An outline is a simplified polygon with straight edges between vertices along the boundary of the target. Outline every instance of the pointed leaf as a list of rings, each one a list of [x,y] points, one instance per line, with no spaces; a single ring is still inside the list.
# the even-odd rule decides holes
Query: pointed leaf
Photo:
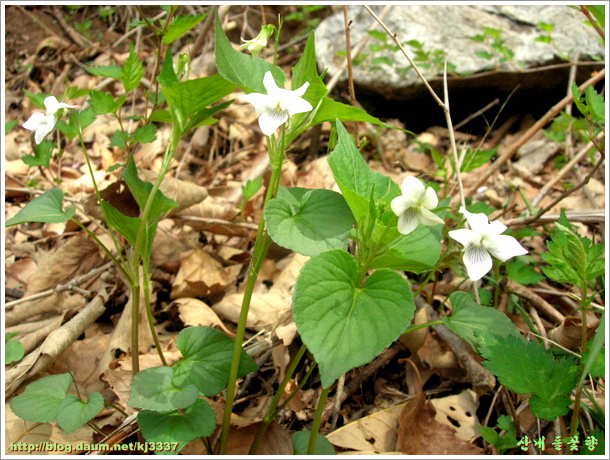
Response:
[[[321,105],[311,122],[311,126],[323,123],[325,121],[334,121],[337,119],[344,121],[356,121],[367,122],[388,128],[392,128],[395,129],[396,127],[388,124],[368,114],[365,110],[338,102],[325,96]]]
[[[178,411],[156,412],[145,410],[138,412],[138,424],[147,442],[152,443],[178,443],[175,450],[159,450],[155,452],[163,455],[176,454],[189,442],[197,438],[211,436],[216,427],[216,417],[210,405],[204,399],[198,399],[195,403],[186,409],[183,416]]]
[[[29,166],[36,167],[40,166],[48,169],[49,168],[51,157],[52,159],[53,149],[57,146],[52,142],[44,139],[41,143],[36,145],[36,150],[35,155],[26,155],[22,157],[22,161]]]
[[[216,14],[215,24],[216,34],[216,45],[215,54],[218,71],[223,77],[229,81],[234,83],[247,92],[267,93],[263,83],[264,76],[267,71],[271,71],[279,87],[282,88],[286,80],[284,73],[280,68],[260,58],[253,58],[234,49],[224,32],[217,13]]]
[[[76,396],[71,394],[66,396],[60,405],[57,416],[57,420],[59,425],[65,433],[72,433],[99,414],[104,407],[104,399],[100,393],[91,393],[87,402],[83,402]]]
[[[41,195],[35,198],[31,201],[12,218],[5,222],[6,227],[28,222],[61,223],[68,221],[74,214],[77,208],[73,207],[68,208],[65,212],[62,209],[62,203],[64,194],[61,189],[55,188],[47,191]]]
[[[342,250],[331,250],[313,257],[303,267],[297,280],[293,301],[293,315],[303,341],[311,351],[319,365],[323,387],[328,388],[344,373],[356,367],[370,362],[403,333],[413,317],[415,307],[409,284],[400,274],[388,269],[381,269],[369,276],[364,286],[356,286],[358,271],[357,263],[353,256]]]
[[[202,396],[211,396],[215,395],[227,387],[228,383],[232,356],[235,343],[234,339],[213,328],[202,326],[186,328],[180,332],[175,342],[176,346],[182,353],[184,358],[174,365],[174,380],[177,385],[195,385]],[[244,351],[242,351],[239,367],[238,377],[242,377],[251,372],[256,371],[258,367],[251,357]]]
[[[196,387],[192,385],[186,385],[181,388],[174,383],[174,377],[173,368],[166,366],[163,366],[146,369],[140,372],[133,378],[128,404],[133,407],[156,411],[170,411],[176,409],[183,409],[192,405],[198,399],[198,392]]]
[[[70,374],[58,374],[44,377],[28,385],[24,393],[13,398],[10,403],[11,409],[17,416],[24,420],[35,422],[47,423],[55,420],[60,406],[67,393],[69,387],[72,382],[72,378]]]
[[[171,87],[180,82],[174,70],[173,61],[171,47],[167,47],[164,61],[162,67],[162,69],[159,75],[158,80],[161,85],[164,89]]]
[[[130,54],[122,69],[121,77],[126,93],[138,87],[144,74],[144,69],[142,64],[139,60],[135,51],[133,44],[130,44]]]
[[[202,21],[210,12],[202,15],[199,14],[195,15],[187,15],[177,16],[168,27],[166,34],[163,37],[163,41],[165,45],[168,45],[190,30]]]
[[[113,78],[117,80],[122,80],[122,67],[114,65],[109,66],[87,67],[84,68],[93,75],[106,77]]]
[[[350,232],[355,223],[354,217],[345,200],[341,195],[333,191],[316,189],[312,190],[302,189],[303,193],[302,197],[296,201],[281,198],[290,194],[278,192],[278,197],[270,201],[265,208],[265,217],[269,235],[279,245],[308,256],[316,255],[329,249],[347,249]]]

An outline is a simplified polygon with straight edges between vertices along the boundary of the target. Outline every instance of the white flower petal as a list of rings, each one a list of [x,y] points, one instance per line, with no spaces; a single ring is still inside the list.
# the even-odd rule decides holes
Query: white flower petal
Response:
[[[293,94],[300,97],[304,95],[310,83],[308,82],[306,82],[299,88],[295,90],[293,90]]]
[[[424,207],[431,210],[431,209],[435,209],[438,205],[438,198],[433,188],[429,187],[427,187],[425,193],[425,195],[421,202]]]
[[[391,201],[390,206],[393,212],[398,216],[402,215],[405,211],[412,206],[412,202],[403,196],[398,196]]]
[[[488,218],[485,214],[481,213],[471,213],[461,206],[460,211],[466,218],[472,230],[483,233],[487,232],[489,226],[489,222]]]
[[[58,109],[59,111],[60,106],[59,102],[57,100],[54,96],[52,96],[45,98],[44,103],[44,104],[47,111],[47,114],[53,114],[57,112]]]
[[[435,225],[444,224],[444,220],[437,215],[431,211],[423,207],[419,207],[419,220],[423,225],[428,226],[433,226]]]
[[[499,221],[496,220],[491,222],[488,227],[487,232],[491,234],[498,235],[502,234],[507,228],[504,224]]]
[[[45,137],[52,131],[54,127],[56,122],[55,118],[51,116],[52,117],[47,117],[45,121],[37,128],[35,134],[35,138],[36,144],[40,144]]]
[[[67,108],[65,109],[75,108],[78,106],[76,105],[70,105],[63,103],[59,103],[59,108]]]
[[[267,71],[265,74],[263,82],[264,86],[267,91],[268,96],[274,96],[280,89],[277,85],[275,81],[271,72]]]
[[[284,106],[291,116],[300,113],[308,112],[313,109],[312,105],[307,101],[299,97],[291,97],[290,99],[284,102]]]
[[[415,177],[411,176],[407,176],[403,181],[401,188],[402,194],[409,197],[413,198],[415,201],[419,201],[425,194],[425,187],[421,181]]]
[[[492,237],[488,235],[484,242],[486,249],[495,257],[503,262],[515,256],[528,254],[528,252],[514,237],[507,235],[497,235]]]
[[[41,113],[35,113],[31,115],[31,117],[22,125],[25,129],[32,130],[36,130],[38,127],[44,123],[47,117],[45,114]]]
[[[463,257],[463,261],[466,267],[469,278],[474,281],[477,281],[487,274],[491,269],[493,265],[492,259],[489,253],[483,248],[475,245],[471,245],[466,248]]]
[[[259,124],[261,129],[265,135],[269,136],[273,134],[279,126],[280,126],[288,120],[288,115],[287,111],[269,111],[262,114],[259,118]]]
[[[465,247],[467,247],[472,244],[479,245],[481,240],[481,235],[477,232],[467,229],[459,229],[457,230],[449,231],[449,236],[460,243]]]
[[[415,230],[417,226],[418,222],[418,214],[415,209],[409,208],[406,212],[402,213],[399,217],[397,227],[399,232],[405,235],[409,234]]]
[[[245,95],[239,97],[240,99],[250,103],[254,106],[256,112],[261,114],[269,111],[273,111],[277,109],[277,104],[275,99],[267,95],[259,93],[253,93]]]

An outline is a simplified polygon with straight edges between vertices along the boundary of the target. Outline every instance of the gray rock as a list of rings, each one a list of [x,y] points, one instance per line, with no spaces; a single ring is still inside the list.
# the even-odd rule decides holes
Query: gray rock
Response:
[[[480,85],[482,78],[486,78],[484,84],[504,90],[509,90],[522,83],[524,74],[529,77],[533,74],[522,71],[563,61],[560,52],[574,58],[578,52],[581,60],[597,57],[604,59],[604,50],[594,29],[583,24],[585,18],[581,13],[565,6],[533,5],[529,6],[476,5],[395,5],[384,21],[390,30],[397,33],[402,44],[414,39],[422,43],[425,51],[444,51],[455,72],[463,77],[453,78],[455,88]],[[422,92],[421,81],[400,51],[384,50],[371,50],[371,45],[383,45],[381,41],[372,37],[361,53],[369,55],[362,63],[354,67],[354,82],[361,88],[391,99],[406,99]],[[339,12],[323,20],[316,31],[316,45],[318,64],[322,70],[328,68],[328,74],[332,78],[345,58],[335,53],[345,51],[344,12]],[[514,55],[510,61],[501,62],[498,53],[492,61],[477,56],[475,52],[492,52],[490,44],[474,42],[469,37],[483,33],[483,27],[501,30],[501,38]],[[352,20],[352,47],[358,43],[375,20],[362,6],[349,6],[349,16]],[[538,25],[539,21],[556,25],[551,34],[555,47],[534,39],[545,33]],[[427,78],[438,83],[442,74],[441,67],[432,65],[430,69],[421,69]],[[553,77],[540,72],[534,85],[553,86]],[[414,47],[404,46],[410,56],[414,57]],[[383,6],[374,6],[372,10],[379,14]],[[348,79],[345,71],[340,83]],[[395,45],[388,36],[386,44]]]

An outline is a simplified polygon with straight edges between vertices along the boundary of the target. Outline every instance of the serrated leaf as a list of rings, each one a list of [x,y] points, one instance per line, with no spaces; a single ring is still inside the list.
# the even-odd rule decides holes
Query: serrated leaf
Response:
[[[490,150],[477,150],[467,149],[460,170],[463,172],[469,172],[490,162],[493,157],[496,153],[498,149],[498,146]]]
[[[235,344],[234,339],[213,328],[202,326],[186,328],[179,333],[175,341],[176,347],[183,353],[183,358],[174,365],[174,381],[179,385],[194,385],[202,396],[211,396],[215,395],[227,387],[228,383],[232,356]],[[242,377],[251,372],[258,370],[258,366],[246,352],[242,351],[239,367],[238,377]]]
[[[157,129],[156,125],[152,124],[147,125],[143,126],[136,129],[133,135],[134,142],[147,143],[151,143],[155,141],[157,137],[156,132],[157,134]]]
[[[6,227],[28,222],[61,223],[68,221],[74,214],[77,208],[73,207],[68,208],[65,212],[62,209],[62,203],[64,194],[61,189],[55,188],[47,191],[41,195],[35,198],[31,201],[12,218],[5,222]]]
[[[104,409],[104,399],[100,393],[91,393],[87,402],[83,402],[76,396],[71,394],[66,396],[60,404],[57,415],[57,421],[59,425],[65,433],[72,433],[99,414]]]
[[[131,142],[132,140],[131,136],[120,130],[117,130],[113,135],[110,140],[109,146],[113,146],[125,149],[127,148],[127,144]]]
[[[144,74],[144,69],[142,64],[139,60],[135,51],[133,44],[130,44],[130,54],[123,67],[121,73],[121,80],[126,92],[128,92],[138,87]]]
[[[242,191],[244,196],[244,200],[247,201],[254,197],[255,194],[259,191],[262,186],[262,176],[260,176],[255,179],[247,181],[245,186],[242,186]]]
[[[99,115],[108,113],[112,113],[115,105],[115,101],[113,96],[109,93],[95,90],[90,92],[89,97],[89,102],[93,111]]]
[[[486,60],[492,60],[493,58],[493,54],[486,52],[479,51],[474,53],[475,55],[480,57]]]
[[[171,87],[176,84],[180,81],[177,76],[174,69],[171,47],[167,47],[166,53],[161,72],[158,77],[159,82],[163,88],[167,88]]]
[[[190,30],[206,18],[209,12],[202,15],[199,14],[195,15],[187,15],[177,16],[169,25],[166,33],[163,37],[163,41],[165,45],[168,45]]]
[[[336,181],[357,222],[361,221],[368,211],[370,192],[375,183],[375,202],[383,198],[389,201],[402,193],[397,184],[388,177],[380,173],[371,170],[362,157],[341,122],[337,121],[338,140],[335,148],[328,158],[328,162]]]
[[[407,281],[396,272],[388,269],[377,270],[370,275],[363,286],[357,285],[358,271],[356,259],[344,250],[331,250],[313,257],[304,265],[296,282],[292,308],[294,318],[303,341],[313,354],[319,365],[323,388],[328,388],[344,373],[356,367],[370,362],[403,333],[413,317],[415,309],[411,290]]]
[[[49,95],[43,93],[37,94],[32,93],[28,91],[28,90],[24,88],[24,92],[33,105],[40,108],[45,109],[44,102],[44,101]]]
[[[350,232],[355,223],[353,215],[344,198],[339,194],[330,190],[285,189],[281,188],[277,198],[271,200],[264,209],[266,223],[269,234],[274,241],[281,246],[307,256],[312,256],[331,249],[347,249]]]
[[[299,431],[294,433],[292,437],[292,444],[294,452],[294,455],[307,455],[307,453],[311,431],[308,430],[304,431]],[[313,455],[337,455],[334,447],[323,434],[318,433],[316,440],[316,444]]]
[[[443,321],[446,326],[469,343],[475,352],[480,353],[481,349],[497,340],[498,337],[505,337],[510,336],[518,338],[520,340],[524,340],[516,326],[513,323],[504,313],[489,307],[485,307],[478,304],[465,292],[454,292],[450,297],[451,304],[453,308],[453,314],[449,317],[443,317]]]
[[[216,11],[215,26],[215,55],[218,72],[227,80],[237,85],[243,90],[247,90],[247,92],[253,92],[267,94],[266,90],[263,83],[264,76],[267,71],[271,71],[279,88],[283,88],[286,78],[284,72],[278,67],[260,58],[253,58],[234,49],[231,43],[226,36]]]
[[[596,121],[605,122],[605,104],[604,97],[596,91],[593,86],[588,86],[585,91],[585,98],[591,114]]]
[[[154,443],[178,443],[176,450],[159,450],[155,452],[162,455],[177,454],[189,442],[197,438],[211,436],[216,426],[216,418],[214,412],[208,403],[202,399],[198,399],[195,403],[186,409],[183,416],[178,411],[154,412],[147,410],[143,410],[138,413],[138,425],[147,442]]]
[[[499,381],[514,392],[521,394],[532,394],[530,405],[533,413],[537,417],[553,421],[559,416],[566,415],[569,411],[569,406],[572,402],[568,395],[575,386],[580,374],[580,369],[574,359],[566,357],[559,361],[553,358],[551,351],[545,349],[543,345],[533,342],[529,342],[511,335],[506,337],[498,337],[483,348],[482,354],[487,360],[483,364],[490,372],[497,376]]]
[[[43,167],[49,169],[50,161],[52,157],[53,149],[57,146],[52,142],[44,139],[41,143],[36,145],[36,150],[35,155],[25,155],[22,157],[22,161],[29,166],[34,167]]]
[[[122,80],[122,70],[120,66],[114,65],[109,66],[85,67],[85,70],[94,75],[99,76],[116,79],[117,80]]]
[[[28,385],[24,393],[13,398],[10,403],[10,407],[14,414],[26,421],[45,423],[51,422],[55,420],[61,403],[66,396],[72,380],[71,374],[58,374],[44,377]]]
[[[534,269],[534,267],[518,260],[513,260],[508,262],[506,266],[507,276],[514,281],[524,285],[537,284],[545,279]]]
[[[194,385],[188,384],[181,387],[174,383],[174,373],[172,368],[167,366],[161,366],[143,370],[136,374],[132,382],[130,396],[127,404],[133,407],[155,411],[170,411],[176,409],[184,409],[192,405],[198,398],[198,393],[197,389]]]

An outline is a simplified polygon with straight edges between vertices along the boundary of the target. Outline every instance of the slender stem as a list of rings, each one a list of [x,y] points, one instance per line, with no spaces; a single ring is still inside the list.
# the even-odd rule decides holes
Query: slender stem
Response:
[[[322,413],[323,413],[326,400],[330,391],[330,388],[324,389],[321,392],[313,422],[308,445],[307,455],[314,455],[317,438],[321,422]]]
[[[253,456],[256,452],[268,427],[277,414],[277,408],[286,387],[295,371],[297,366],[305,353],[307,349],[306,345],[304,343],[300,348],[287,371],[284,379],[278,388],[271,403],[268,408],[262,423],[259,427],[255,438],[248,454]]]
[[[138,338],[139,330],[139,316],[140,292],[139,273],[136,274],[136,279],[132,280],[131,288],[132,290],[132,324],[131,322],[132,329],[131,340],[132,362],[132,370],[134,377],[139,371],[139,342]]]
[[[150,287],[150,278],[149,269],[147,265],[143,263],[143,283],[146,309],[147,317],[152,337],[163,365],[164,366],[168,366],[167,362],[165,358],[154,325],[154,319],[152,313],[152,308],[150,302],[150,293],[149,295]]]
[[[439,321],[434,321],[417,325],[412,326],[407,329],[402,335],[407,334],[415,331],[420,329],[436,325],[440,325],[444,324],[442,320],[437,320]]]
[[[235,339],[235,343],[227,391],[220,443],[219,454],[224,455],[228,441],[229,429],[234,400],[237,377],[245,332],[248,313],[255,284],[261,267],[270,244],[270,240],[265,227],[264,212],[260,219],[247,280]],[[285,124],[282,128],[281,140],[278,144],[273,137],[267,137],[272,173],[263,208],[264,209],[268,203],[276,194],[281,175],[281,171],[285,149],[284,145],[285,135]]]
[[[587,342],[587,320],[586,316],[587,312],[587,306],[588,286],[586,280],[583,280],[583,285],[581,288],[581,303],[582,325],[582,332],[581,353],[585,353]],[[582,393],[582,386],[580,383],[576,390],[576,394],[574,404],[573,413],[571,421],[570,436],[575,437],[578,427],[581,397]],[[584,371],[584,363],[581,364],[582,371]]]
[[[297,387],[294,392],[290,394],[282,404],[276,409],[276,414],[280,412],[298,393],[303,387],[317,366],[318,365],[314,362],[308,372],[306,373],[301,382]]]

